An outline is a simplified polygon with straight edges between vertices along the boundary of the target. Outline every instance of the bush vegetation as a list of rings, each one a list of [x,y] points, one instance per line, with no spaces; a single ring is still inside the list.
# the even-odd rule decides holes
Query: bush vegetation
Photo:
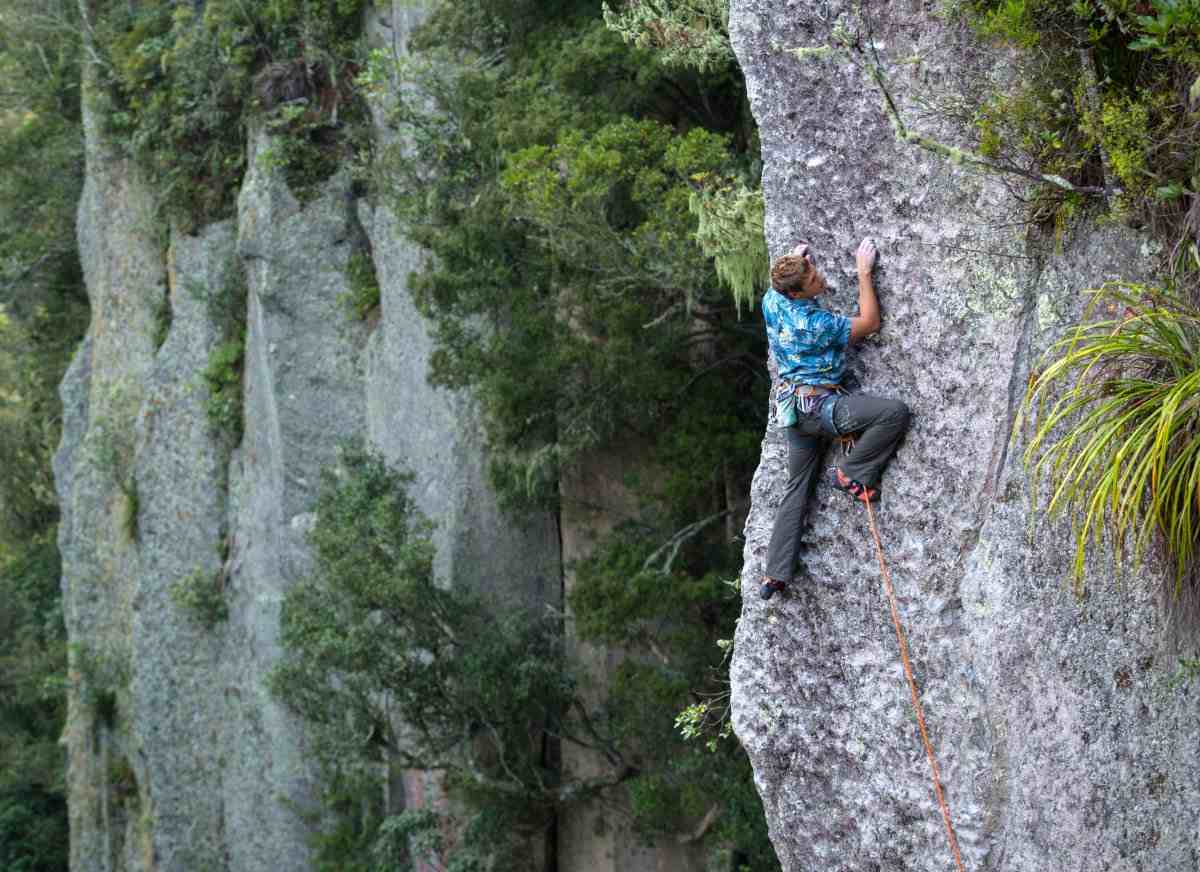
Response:
[[[22,872],[58,872],[68,865],[68,825],[63,754],[58,744],[66,713],[65,683],[67,652],[60,598],[60,561],[56,541],[59,514],[50,465],[61,431],[61,408],[56,388],[87,323],[88,309],[75,241],[74,218],[83,179],[83,149],[78,100],[79,48],[75,0],[8,0],[0,6],[0,70],[6,85],[0,92],[0,161],[7,170],[0,175],[0,495],[0,637],[6,641],[0,655],[0,868]]]
[[[372,311],[381,304],[381,290],[375,268],[374,261],[368,248],[362,248],[352,253],[347,262],[346,275],[349,286],[348,290],[339,298],[339,302],[350,317],[362,320],[366,320]]]
[[[228,618],[228,608],[224,594],[223,578],[220,572],[205,569],[198,567],[171,585],[169,592],[170,598],[177,608],[189,614],[209,631]]]
[[[208,361],[201,375],[208,389],[207,414],[209,422],[215,431],[225,434],[231,446],[240,443],[244,430],[243,407],[243,379],[246,333],[246,310],[248,289],[243,264],[235,257],[225,268],[219,286],[212,288],[202,288],[195,291],[204,297],[210,315],[224,338],[210,349]]]
[[[1191,270],[1197,221],[1195,205],[1200,194],[1200,154],[1195,147],[1200,131],[1200,5],[1193,0],[987,0],[966,0],[952,6],[985,35],[1021,48],[1011,86],[985,96],[974,115],[979,149],[986,156],[1017,166],[1059,176],[1075,184],[1104,189],[1110,212],[1126,220],[1146,224],[1167,242],[1173,271]],[[1077,194],[1046,188],[1035,200],[1034,217],[1056,220],[1060,233],[1087,202]]]
[[[280,135],[273,157],[283,169],[293,190],[302,197],[332,173],[353,149],[353,124],[363,116],[352,85],[359,61],[357,40],[367,0],[268,0],[252,3],[235,0],[211,0],[205,3],[127,3],[122,0],[107,0],[95,5],[89,32],[95,59],[96,86],[92,93],[97,112],[113,139],[140,163],[160,193],[166,214],[186,229],[232,214],[234,199],[245,170],[247,128],[258,124]]]
[[[476,390],[492,457],[491,480],[510,506],[557,506],[560,469],[593,451],[632,441],[645,445],[644,475],[628,482],[642,505],[579,566],[572,611],[580,636],[631,652],[606,700],[604,725],[638,773],[612,788],[629,802],[642,833],[678,837],[680,827],[715,813],[706,844],[736,846],[739,862],[761,870],[775,867],[746,758],[734,741],[690,746],[673,729],[674,712],[722,692],[720,639],[729,638],[737,611],[736,595],[721,581],[736,575],[742,561],[734,535],[758,455],[768,386],[755,302],[765,266],[757,139],[733,56],[671,64],[607,27],[591,2],[574,2],[554,7],[519,0],[504,4],[439,4],[413,44],[424,54],[401,61],[376,52],[361,79],[369,89],[399,80],[409,85],[398,105],[385,98],[379,104],[406,145],[376,155],[375,190],[397,211],[406,234],[433,255],[412,281],[415,298],[435,327],[434,381]],[[751,311],[743,321],[731,286]]]
[[[398,850],[386,840],[386,815],[382,807],[381,763],[441,772],[472,817],[461,852],[492,854],[518,864],[521,838],[536,831],[562,790],[546,752],[547,734],[566,734],[566,716],[574,689],[563,671],[560,641],[547,617],[519,613],[434,577],[429,525],[417,513],[405,491],[409,476],[390,470],[379,457],[352,445],[344,447],[338,470],[324,470],[310,539],[317,566],[312,578],[289,591],[283,608],[282,641],[289,655],[271,676],[274,693],[306,718],[330,807],[353,809],[320,843],[322,862],[366,864],[377,852]],[[406,860],[402,851],[377,859],[400,865]],[[489,837],[508,832],[493,844],[471,838],[475,831]]]
[[[745,759],[735,746],[714,754],[686,747],[673,731],[670,714],[688,698],[689,688],[713,663],[711,629],[729,618],[699,614],[717,600],[731,613],[736,604],[711,590],[710,579],[690,584],[670,611],[659,607],[661,584],[681,581],[642,571],[636,591],[624,592],[606,558],[621,560],[614,548],[591,568],[597,581],[575,605],[588,636],[602,642],[628,644],[654,637],[669,662],[627,662],[607,703],[600,710],[584,704],[578,672],[564,652],[561,623],[552,615],[505,605],[475,588],[495,583],[492,579],[435,579],[429,529],[405,493],[409,477],[388,468],[380,457],[348,444],[336,468],[324,471],[310,540],[316,560],[314,575],[288,593],[284,603],[282,641],[289,654],[271,678],[273,692],[304,716],[323,775],[327,807],[339,812],[317,842],[321,862],[342,868],[409,868],[405,834],[459,833],[436,846],[464,870],[470,858],[490,857],[488,869],[526,869],[528,840],[543,837],[557,810],[584,797],[612,790],[627,791],[643,832],[676,834],[686,821],[693,824],[715,805],[721,811],[718,843],[742,849],[756,871],[772,865]],[[389,765],[442,772],[451,791],[456,825],[446,828],[431,818],[391,814],[382,805],[382,774]],[[566,742],[596,749],[609,767],[586,781],[564,778],[553,749]],[[670,624],[670,630],[654,632],[651,621]]]
[[[484,406],[496,485],[515,502],[554,502],[559,465],[620,435],[655,435],[696,420],[685,411],[710,384],[718,387],[742,428],[761,427],[766,388],[758,330],[738,322],[735,306],[695,237],[698,219],[688,210],[697,174],[733,179],[757,188],[757,142],[738,70],[731,65],[705,73],[665,66],[651,53],[624,45],[586,2],[567,3],[551,14],[532,15],[533,3],[518,2],[464,16],[460,6],[439,6],[418,40],[426,61],[408,61],[398,70],[377,54],[364,77],[369,83],[403,77],[414,86],[390,118],[414,149],[386,151],[378,159],[378,191],[394,205],[409,235],[434,255],[415,280],[414,294],[435,327],[434,380],[449,387],[476,387]],[[743,249],[761,245],[761,226],[748,228]],[[754,458],[744,454],[728,461],[746,476]]]

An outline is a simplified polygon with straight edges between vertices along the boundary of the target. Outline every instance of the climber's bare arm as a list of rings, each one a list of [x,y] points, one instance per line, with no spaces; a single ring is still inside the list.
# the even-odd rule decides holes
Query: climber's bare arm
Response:
[[[860,341],[879,330],[881,323],[877,298],[874,286],[872,275],[877,256],[877,249],[871,239],[867,238],[862,241],[856,252],[856,257],[859,285],[859,314],[851,319],[850,341]]]

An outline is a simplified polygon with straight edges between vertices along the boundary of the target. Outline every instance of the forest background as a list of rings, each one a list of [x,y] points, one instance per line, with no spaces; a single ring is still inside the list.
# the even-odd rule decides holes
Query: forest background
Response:
[[[640,475],[627,481],[641,506],[576,569],[581,582],[571,604],[580,637],[642,653],[623,664],[598,727],[616,771],[607,789],[619,790],[646,838],[695,828],[736,866],[775,867],[746,758],[728,734],[689,744],[673,724],[684,707],[724,696],[722,667],[737,610],[738,528],[765,418],[768,375],[752,298],[765,266],[757,141],[741,78],[724,33],[724,5],[705,1],[677,20],[614,13],[593,2],[437,3],[415,46],[427,60],[398,69],[392,57],[368,55],[360,38],[367,3],[276,0],[262,4],[149,2],[84,4],[9,0],[0,6],[3,72],[0,203],[0,444],[0,633],[9,643],[0,654],[0,867],[20,871],[67,868],[68,825],[60,733],[71,683],[59,592],[58,511],[50,462],[62,431],[57,386],[90,320],[73,227],[85,171],[81,101],[87,99],[108,140],[134,160],[159,191],[161,226],[188,232],[233,213],[251,126],[268,125],[281,145],[270,157],[302,198],[336,170],[354,171],[358,193],[394,208],[409,236],[434,255],[411,284],[437,336],[433,380],[478,395],[492,453],[492,481],[515,517],[532,507],[555,509],[563,466],[615,444],[638,443]],[[356,761],[328,758],[328,807],[351,813],[316,840],[323,868],[375,868],[389,832],[353,793],[378,787],[346,776]],[[558,625],[535,628],[541,642],[511,655],[542,661],[501,664],[551,675],[543,688],[552,718],[529,729],[559,727],[577,677],[563,652]],[[235,324],[207,370],[212,425],[239,434],[240,342]],[[459,846],[462,869],[502,843],[495,834],[512,819],[513,798],[466,784],[459,793],[480,837]],[[304,716],[321,717],[304,704],[329,676],[330,652],[306,661],[298,600],[291,606],[295,662],[273,678],[275,690]],[[371,143],[369,109],[385,81],[398,74],[418,84],[421,98],[387,106],[387,122],[412,145],[404,154]],[[368,259],[353,263],[346,317],[370,319],[379,297]],[[543,788],[519,804],[522,828],[553,818],[555,802]],[[404,512],[403,480],[363,459],[359,483],[390,487]],[[646,24],[670,25],[694,49],[676,58]],[[397,536],[420,532],[420,519],[402,516]],[[555,777],[555,763],[540,760],[537,778]],[[183,595],[180,608],[212,606]],[[323,506],[349,497],[330,491]]]

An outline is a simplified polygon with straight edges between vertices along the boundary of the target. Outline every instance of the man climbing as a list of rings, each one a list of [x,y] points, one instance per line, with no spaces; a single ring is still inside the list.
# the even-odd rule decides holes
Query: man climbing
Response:
[[[847,394],[840,384],[845,368],[845,351],[850,341],[860,341],[879,330],[881,321],[872,275],[878,255],[871,239],[863,239],[856,253],[859,288],[859,315],[852,318],[829,312],[819,307],[814,299],[827,290],[825,279],[817,269],[809,244],[803,241],[772,265],[771,286],[762,303],[770,350],[780,370],[775,393],[777,427],[784,428],[788,443],[788,483],[774,524],[760,596],[765,599],[786,588],[793,577],[799,549],[801,528],[822,457],[830,439],[856,434],[851,447],[825,475],[828,485],[864,502],[878,500],[881,473],[909,423],[909,410],[903,402],[864,394]]]

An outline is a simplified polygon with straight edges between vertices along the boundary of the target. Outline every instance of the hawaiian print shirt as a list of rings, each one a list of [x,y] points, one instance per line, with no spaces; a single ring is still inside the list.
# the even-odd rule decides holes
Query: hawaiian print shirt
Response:
[[[762,307],[771,352],[778,364],[780,379],[775,391],[775,426],[782,428],[797,424],[798,405],[797,385],[839,384],[845,369],[845,350],[849,341],[851,327],[850,318],[823,310],[811,299],[792,299],[771,289],[764,295]],[[801,399],[806,405],[804,412],[814,412],[820,404]]]
[[[811,299],[791,299],[773,289],[764,294],[762,307],[770,349],[779,368],[779,375],[782,380],[798,384],[839,384],[845,369],[845,351],[849,342],[851,326],[850,318],[823,310]]]

